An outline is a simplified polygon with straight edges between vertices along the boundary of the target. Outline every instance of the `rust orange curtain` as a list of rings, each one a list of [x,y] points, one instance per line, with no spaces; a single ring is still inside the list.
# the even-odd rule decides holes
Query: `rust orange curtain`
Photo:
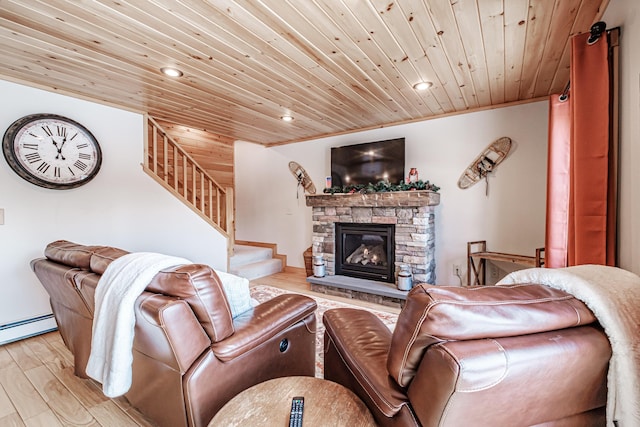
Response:
[[[567,266],[568,254],[568,246],[570,167],[571,148],[570,141],[570,106],[568,96],[563,100],[560,95],[552,95],[550,100],[549,123],[548,162],[546,227],[545,246],[545,268],[557,268]]]
[[[615,166],[616,160],[612,130],[613,124],[611,109],[613,103],[610,77],[611,73],[608,36],[605,31],[594,44],[587,43],[590,33],[573,36],[571,56],[571,88],[567,101],[561,102],[559,96],[552,97],[550,104],[547,200],[547,220],[545,242],[545,266],[552,268],[584,264],[616,265],[616,191]]]

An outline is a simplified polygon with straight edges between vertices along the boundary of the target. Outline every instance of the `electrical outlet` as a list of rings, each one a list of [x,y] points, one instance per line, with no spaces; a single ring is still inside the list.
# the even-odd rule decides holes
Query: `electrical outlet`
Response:
[[[455,264],[455,263],[453,264],[452,273],[455,276],[461,277],[462,272],[460,264]]]

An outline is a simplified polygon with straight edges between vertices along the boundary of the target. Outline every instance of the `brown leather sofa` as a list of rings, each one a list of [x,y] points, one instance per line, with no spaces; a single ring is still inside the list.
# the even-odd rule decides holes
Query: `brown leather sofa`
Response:
[[[233,319],[218,275],[207,265],[193,264],[166,269],[156,275],[136,302],[136,321],[133,348],[133,369],[132,386],[125,396],[131,404],[160,426],[205,426],[224,404],[241,391],[266,380],[286,376],[313,376],[315,368],[316,303],[313,299],[300,295],[287,294],[274,297]],[[54,315],[64,342],[74,355],[76,375],[86,378],[85,368],[90,354],[95,289],[99,279],[110,262],[128,252],[113,247],[80,245],[66,241],[55,241],[45,248],[45,257],[31,261],[33,270],[49,294]]]
[[[542,285],[525,284],[521,285],[467,288],[420,285],[411,290],[393,333],[371,312],[345,308],[328,310],[322,315],[325,328],[325,378],[342,384],[356,393],[366,403],[380,426],[577,426],[604,426],[607,386],[606,379],[611,352],[608,340],[588,308],[571,295]]]

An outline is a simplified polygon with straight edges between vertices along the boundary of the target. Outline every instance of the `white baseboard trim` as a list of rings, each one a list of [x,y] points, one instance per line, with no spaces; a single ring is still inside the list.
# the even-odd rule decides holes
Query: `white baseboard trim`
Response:
[[[2,325],[0,325],[0,345],[6,344],[46,333],[57,329],[57,324],[52,313]]]

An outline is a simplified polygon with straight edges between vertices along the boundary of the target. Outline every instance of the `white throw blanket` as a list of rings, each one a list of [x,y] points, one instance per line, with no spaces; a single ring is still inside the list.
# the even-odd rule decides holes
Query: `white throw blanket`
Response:
[[[612,348],[612,355],[609,366],[608,379],[607,426],[614,426],[614,419],[619,427],[640,427],[640,277],[630,272],[618,268],[595,265],[583,265],[557,269],[533,268],[513,272],[500,281],[498,285],[525,283],[541,284],[570,293],[587,305],[599,321],[608,337]],[[576,357],[589,357],[588,353]]]
[[[192,263],[186,259],[154,253],[139,252],[125,255],[113,261],[107,268],[97,284],[95,295],[95,309],[93,321],[91,351],[86,370],[87,375],[102,383],[104,394],[109,397],[116,397],[124,394],[129,390],[132,380],[132,347],[134,335],[135,320],[134,305],[136,300],[156,274],[161,270],[169,267]]]

